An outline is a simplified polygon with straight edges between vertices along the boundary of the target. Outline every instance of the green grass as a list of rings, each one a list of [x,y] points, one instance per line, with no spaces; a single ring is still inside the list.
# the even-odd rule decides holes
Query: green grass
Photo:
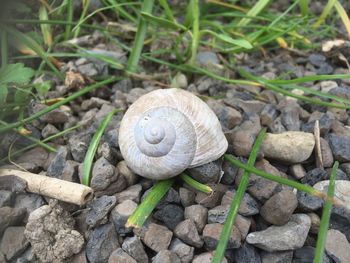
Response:
[[[327,194],[330,199],[327,199],[323,207],[322,217],[320,223],[320,227],[318,233],[316,248],[315,254],[314,263],[322,263],[323,261],[324,251],[327,235],[329,224],[333,203],[331,199],[334,195],[335,189],[335,178],[339,163],[336,161],[333,166],[330,178],[330,181]]]
[[[90,186],[91,176],[91,171],[94,159],[95,154],[102,136],[109,123],[114,115],[123,110],[116,109],[111,112],[103,119],[95,133],[90,143],[83,162],[83,169],[82,184],[87,185],[85,186]]]
[[[246,189],[249,183],[249,179],[250,171],[245,170],[242,177],[236,193],[233,199],[226,219],[220,237],[219,242],[215,251],[212,263],[220,263],[222,262],[229,238],[230,238],[232,229],[241,203],[243,199]],[[246,166],[253,166],[256,160],[256,158],[259,152],[260,147],[266,134],[266,128],[264,128],[259,134],[254,144]]]

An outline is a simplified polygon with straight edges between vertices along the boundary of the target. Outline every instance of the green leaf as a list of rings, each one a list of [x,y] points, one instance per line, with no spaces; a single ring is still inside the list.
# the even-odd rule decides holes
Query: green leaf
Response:
[[[25,67],[23,63],[17,63],[15,64],[9,64],[4,67],[0,69],[0,83],[3,84],[14,83],[23,84],[27,84],[34,75],[34,70],[30,69],[32,68]]]
[[[221,34],[215,34],[216,37],[221,40],[228,43],[242,47],[246,49],[251,49],[253,48],[252,44],[248,41],[244,39],[234,39],[227,35]]]
[[[244,39],[235,39],[231,37],[228,35],[223,34],[219,34],[211,30],[202,30],[201,32],[202,34],[207,33],[213,36],[218,39],[227,43],[247,49],[251,49],[253,48],[252,44],[248,41]]]
[[[0,103],[5,103],[7,98],[8,92],[7,86],[5,85],[0,85]]]
[[[186,27],[182,25],[163,18],[157,17],[145,12],[141,12],[141,17],[149,22],[150,22],[156,25],[171,29],[177,30],[181,29],[180,30],[186,31],[187,29]]]
[[[36,83],[34,87],[39,95],[39,96],[43,96],[50,90],[51,86],[51,81],[47,81],[40,83]]]

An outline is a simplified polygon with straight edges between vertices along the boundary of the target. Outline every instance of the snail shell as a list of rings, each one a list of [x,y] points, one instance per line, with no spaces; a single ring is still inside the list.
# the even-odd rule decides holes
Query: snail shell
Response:
[[[121,152],[129,168],[139,175],[152,179],[165,179],[178,175],[186,169],[204,164],[217,159],[224,154],[228,147],[228,143],[222,131],[221,126],[214,112],[208,107],[206,103],[189,92],[179,89],[170,89],[156,90],[142,96],[129,107],[122,120],[119,132],[119,144]]]

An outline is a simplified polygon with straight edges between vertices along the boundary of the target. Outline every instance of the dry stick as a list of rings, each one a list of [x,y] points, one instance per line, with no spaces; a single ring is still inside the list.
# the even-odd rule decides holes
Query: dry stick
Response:
[[[13,175],[19,177],[23,179],[27,182],[27,191],[29,192],[43,195],[63,201],[79,205],[83,205],[87,202],[92,199],[93,195],[93,191],[91,188],[84,185],[50,177],[22,171],[10,169],[0,169],[0,176],[4,176]]]

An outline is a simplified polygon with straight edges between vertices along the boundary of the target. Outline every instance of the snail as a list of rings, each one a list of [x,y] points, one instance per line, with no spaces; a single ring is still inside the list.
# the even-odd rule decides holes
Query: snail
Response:
[[[220,123],[214,112],[210,109],[208,105],[190,92],[174,88],[169,89],[161,89],[155,90],[142,96],[131,105],[124,115],[120,125],[118,141],[122,156],[123,156],[128,167],[136,173],[147,178],[159,180],[170,178],[179,174],[188,168],[199,166],[217,159],[225,153],[228,147],[228,143],[222,131]]]

